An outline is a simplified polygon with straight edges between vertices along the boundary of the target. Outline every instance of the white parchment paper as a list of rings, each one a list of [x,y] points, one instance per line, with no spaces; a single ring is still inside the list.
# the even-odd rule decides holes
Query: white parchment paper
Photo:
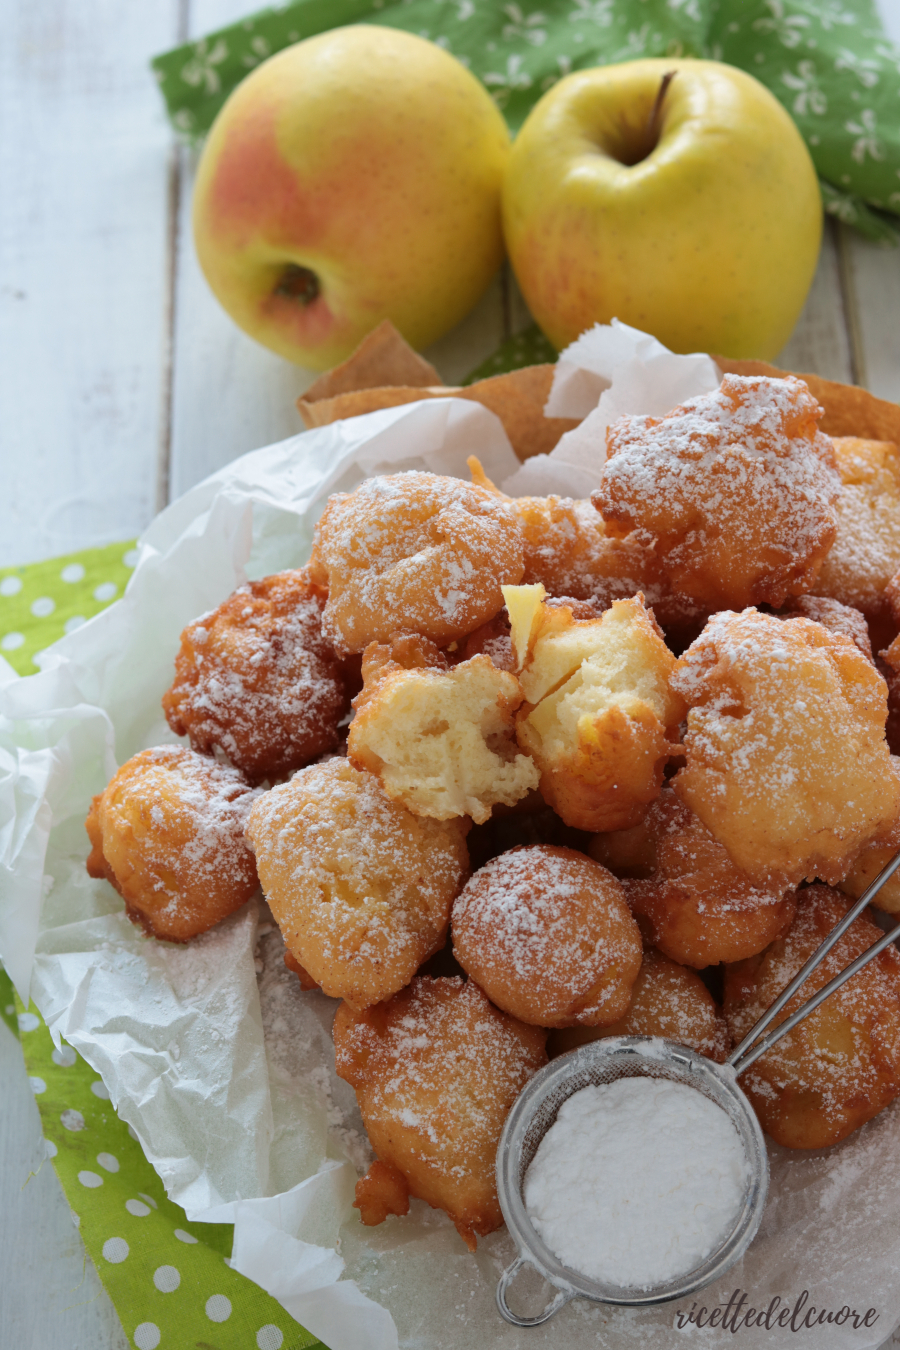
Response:
[[[40,674],[17,680],[0,668],[0,954],[24,1000],[31,992],[55,1038],[70,1041],[102,1076],[118,1113],[131,1124],[170,1194],[193,1219],[235,1222],[234,1263],[334,1350],[483,1350],[483,1346],[679,1350],[683,1345],[769,1347],[805,1344],[823,1350],[877,1347],[900,1318],[900,1294],[895,1275],[900,1246],[900,1111],[892,1107],[838,1148],[819,1155],[773,1151],[773,1185],[761,1235],[740,1267],[699,1301],[709,1309],[746,1290],[743,1312],[806,1299],[799,1314],[875,1309],[877,1321],[867,1329],[833,1321],[800,1328],[699,1329],[687,1319],[690,1303],[638,1315],[574,1302],[544,1327],[522,1332],[501,1321],[494,1305],[496,1279],[515,1254],[506,1232],[491,1234],[470,1256],[446,1216],[416,1201],[409,1216],[366,1230],[351,1207],[356,1176],[372,1158],[350,1087],[335,1076],[330,1029],[336,1003],[319,994],[304,994],[283,964],[281,938],[261,898],[186,947],[153,942],[130,924],[112,887],[86,876],[84,816],[118,764],[145,746],[174,740],[159,711],[182,627],[245,580],[305,561],[314,524],[330,491],[350,489],[367,474],[417,468],[466,477],[465,456],[476,452],[494,482],[521,483],[518,465],[498,419],[477,404],[449,398],[408,405],[333,424],[245,456],[189,492],[155,521],[142,540],[138,564],[124,599],[54,646]],[[560,377],[560,410],[605,398],[625,410],[658,412],[719,382],[707,358],[677,358],[622,325],[575,343]],[[593,434],[549,457],[547,487],[518,489],[566,492],[575,472],[595,476],[604,439]]]

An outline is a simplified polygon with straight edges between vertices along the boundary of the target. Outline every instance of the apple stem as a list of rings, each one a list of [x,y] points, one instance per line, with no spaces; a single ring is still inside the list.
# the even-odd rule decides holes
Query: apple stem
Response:
[[[286,264],[274,289],[274,294],[297,302],[305,307],[318,297],[320,290],[318,277],[311,269],[291,263]]]
[[[663,104],[669,87],[678,72],[673,70],[663,74],[648,121],[646,135],[648,148],[647,152],[648,156],[656,146],[659,138]]]

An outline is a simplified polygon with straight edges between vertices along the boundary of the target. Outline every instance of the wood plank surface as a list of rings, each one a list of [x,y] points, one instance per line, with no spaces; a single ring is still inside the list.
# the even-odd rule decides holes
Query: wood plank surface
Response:
[[[4,183],[0,265],[0,406],[3,410],[3,490],[0,517],[0,563],[21,563],[123,538],[143,528],[156,508],[156,460],[161,428],[166,343],[167,201],[171,137],[147,61],[175,39],[177,0],[129,7],[126,22],[118,0],[43,0],[39,5],[4,0],[0,62],[0,180]]]
[[[27,1078],[20,1044],[4,1024],[0,1022],[0,1082],[3,1096],[0,1129],[0,1348],[10,1350],[124,1350],[130,1344],[74,1224],[71,1210],[51,1162],[45,1159],[39,1113]]]
[[[156,52],[244,16],[254,5],[246,0],[157,0],[151,5],[123,5],[113,0],[0,0],[0,172],[7,189],[0,204],[0,390],[3,490],[0,496],[0,567],[131,536],[143,528],[162,504],[238,454],[302,429],[293,401],[313,378],[268,352],[236,330],[209,292],[195,262],[188,215],[196,156],[175,148],[147,63]],[[85,1251],[50,1163],[29,1180],[42,1154],[40,1122],[15,1039],[0,1025],[0,1347],[33,1350],[122,1350],[129,1343]],[[778,363],[845,381],[855,378],[881,396],[900,401],[900,256],[829,225],[810,300]],[[507,337],[531,321],[508,269],[467,319],[426,353],[448,382],[455,382]],[[891,36],[900,42],[900,0],[879,0]],[[900,1333],[883,1343],[900,1348]]]

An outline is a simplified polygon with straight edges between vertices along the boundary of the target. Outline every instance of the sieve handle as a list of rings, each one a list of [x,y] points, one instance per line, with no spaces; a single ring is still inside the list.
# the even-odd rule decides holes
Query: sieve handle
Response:
[[[900,866],[899,851],[816,950],[765,1013],[757,1021],[726,1061],[738,1075],[745,1070],[863,967],[900,936],[900,924],[873,944],[792,1014],[766,1036],[762,1034],[859,915]]]
[[[575,1290],[560,1289],[538,1316],[529,1318],[520,1317],[511,1310],[506,1301],[506,1293],[509,1286],[524,1266],[533,1264],[525,1256],[519,1255],[501,1276],[497,1286],[496,1299],[499,1311],[506,1321],[516,1326],[523,1327],[537,1326],[549,1320],[563,1306],[575,1296]]]

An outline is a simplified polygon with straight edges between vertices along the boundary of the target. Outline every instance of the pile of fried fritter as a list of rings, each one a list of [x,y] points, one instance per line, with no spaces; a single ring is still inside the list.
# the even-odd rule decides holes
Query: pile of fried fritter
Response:
[[[505,497],[471,459],[472,482],[414,471],[372,478],[327,502],[308,566],[248,584],[184,631],[164,709],[172,730],[191,744],[144,750],[123,766],[90,808],[88,872],[115,885],[131,917],[157,938],[184,942],[236,910],[261,884],[302,987],[342,1000],[333,1023],[337,1072],[353,1085],[377,1160],[356,1191],[364,1223],[407,1212],[410,1194],[446,1211],[468,1245],[500,1225],[493,1161],[505,1117],[525,1083],[551,1056],[603,1035],[663,1034],[721,1061],[900,845],[900,590],[900,452],[891,442],[828,438],[817,427],[823,412],[801,379],[725,375],[719,390],[658,416],[620,418],[597,449],[602,481],[590,501]],[[744,1074],[743,1084],[768,1134],[792,1148],[836,1143],[900,1094],[900,955],[890,947]],[[868,917],[857,919],[803,992],[805,998],[880,935]],[[877,904],[900,911],[900,881],[883,889]]]

